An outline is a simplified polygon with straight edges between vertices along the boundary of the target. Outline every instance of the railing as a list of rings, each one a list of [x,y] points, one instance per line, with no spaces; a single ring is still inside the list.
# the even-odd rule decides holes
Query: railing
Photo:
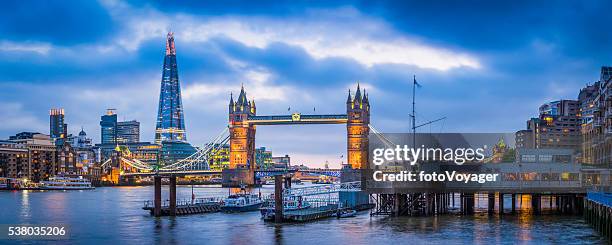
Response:
[[[339,119],[346,119],[348,118],[346,114],[333,114],[315,115],[301,114],[300,116],[300,120],[315,120],[332,119],[330,120]],[[273,115],[269,116],[249,116],[246,120],[253,121],[258,121],[279,120],[293,120],[292,115]]]
[[[182,206],[186,206],[204,204],[209,204],[220,203],[222,200],[222,198],[214,197],[205,197],[207,198],[186,199],[181,199],[176,201],[176,205],[177,207]],[[145,200],[144,203],[143,208],[153,208],[154,206],[154,201],[150,200]],[[169,207],[170,205],[170,200],[167,199],[162,201],[162,207]]]
[[[612,193],[594,192],[591,192],[587,193],[587,199],[601,204],[610,207],[612,207]]]
[[[285,189],[283,193],[283,197],[300,196],[306,196],[326,194],[330,193],[334,193],[342,191],[350,191],[352,192],[357,191],[361,191],[361,181],[357,181],[353,182],[349,182],[327,185],[320,185],[314,186],[293,188]]]

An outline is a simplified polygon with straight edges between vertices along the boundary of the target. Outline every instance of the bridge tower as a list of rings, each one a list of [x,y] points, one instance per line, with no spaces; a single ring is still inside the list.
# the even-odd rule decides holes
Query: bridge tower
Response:
[[[242,86],[239,96],[235,102],[232,95],[230,96],[229,109],[230,156],[230,168],[225,175],[223,182],[228,186],[235,186],[241,184],[251,185],[254,184],[254,173],[256,168],[255,155],[255,126],[247,122],[249,116],[256,116],[256,106],[254,100],[249,102]]]
[[[354,169],[365,169],[369,167],[368,164],[369,158],[368,154],[369,142],[368,137],[369,133],[370,113],[370,107],[367,93],[364,88],[362,95],[359,83],[354,98],[351,94],[350,89],[346,103],[347,108],[347,163]]]

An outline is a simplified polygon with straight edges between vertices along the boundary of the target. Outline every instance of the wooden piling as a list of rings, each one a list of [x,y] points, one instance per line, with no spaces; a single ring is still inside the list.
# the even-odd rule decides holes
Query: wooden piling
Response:
[[[170,182],[169,189],[170,200],[169,207],[169,215],[171,216],[175,216],[176,214],[176,176],[171,176],[170,179],[169,184]]]
[[[161,216],[161,176],[154,176],[154,216],[158,217]]]
[[[283,176],[281,175],[276,175],[275,178],[275,222],[280,223],[283,221],[283,187],[282,189],[283,181]]]
[[[504,213],[504,194],[500,192],[499,195],[498,203],[499,215],[503,215]]]

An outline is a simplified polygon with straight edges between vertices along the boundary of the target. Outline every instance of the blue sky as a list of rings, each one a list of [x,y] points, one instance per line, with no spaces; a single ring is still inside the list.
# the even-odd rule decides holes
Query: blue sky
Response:
[[[141,121],[141,139],[151,141],[153,137],[166,34],[170,30],[175,32],[178,64],[189,140],[197,146],[214,137],[227,124],[227,106],[230,92],[237,93],[243,83],[250,99],[256,99],[259,114],[284,114],[289,106],[296,112],[344,113],[347,90],[360,82],[370,95],[372,107],[372,124],[383,132],[403,132],[409,129],[410,85],[414,73],[423,87],[418,92],[417,120],[422,122],[444,116],[449,118],[443,122],[424,128],[422,132],[513,132],[525,127],[525,121],[536,114],[538,106],[546,101],[564,98],[575,99],[580,88],[597,80],[600,66],[612,64],[612,32],[608,31],[612,16],[608,13],[611,3],[602,1],[388,1],[383,2],[331,1],[257,1],[208,2],[204,1],[107,1],[9,1],[4,3],[0,17],[0,89],[0,139],[22,131],[38,131],[48,133],[48,110],[53,107],[65,107],[70,133],[77,133],[82,126],[95,141],[99,141],[99,117],[106,108],[117,108],[120,119]],[[326,160],[337,165],[345,150],[345,127],[341,125],[317,126],[258,126],[256,145],[269,147],[278,155],[291,154],[296,164],[307,162],[318,167]]]

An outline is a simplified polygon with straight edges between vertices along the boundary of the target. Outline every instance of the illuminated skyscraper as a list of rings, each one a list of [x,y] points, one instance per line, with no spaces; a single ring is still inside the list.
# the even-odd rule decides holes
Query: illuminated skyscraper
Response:
[[[176,59],[176,53],[173,34],[171,31],[167,36],[166,53],[164,60],[160,94],[158,113],[155,136],[155,143],[160,144],[165,141],[172,142],[186,142],[186,136],[182,103],[181,99],[180,84],[178,77],[178,71]]]
[[[105,115],[101,116],[100,127],[101,125],[101,143],[104,144],[116,144],[117,142],[117,114],[115,113],[115,109],[108,109]]]
[[[136,143],[140,142],[140,122],[139,122],[135,120],[130,120],[132,121],[127,121],[117,122],[117,139],[118,143]]]
[[[67,126],[64,122],[64,109],[51,109],[50,112],[50,137],[54,140],[67,137]]]

